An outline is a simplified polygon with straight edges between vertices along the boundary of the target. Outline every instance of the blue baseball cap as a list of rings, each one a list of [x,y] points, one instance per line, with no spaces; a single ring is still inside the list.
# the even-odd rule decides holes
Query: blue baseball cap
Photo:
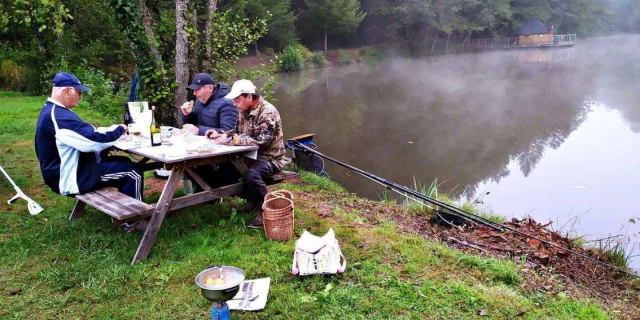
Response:
[[[61,73],[57,73],[54,77],[52,82],[54,87],[72,87],[80,90],[86,92],[90,92],[91,89],[83,85],[76,76],[70,73],[62,72]]]
[[[187,88],[193,90],[199,89],[201,87],[207,85],[215,85],[215,82],[213,78],[209,74],[205,73],[198,73],[193,77],[192,82]]]

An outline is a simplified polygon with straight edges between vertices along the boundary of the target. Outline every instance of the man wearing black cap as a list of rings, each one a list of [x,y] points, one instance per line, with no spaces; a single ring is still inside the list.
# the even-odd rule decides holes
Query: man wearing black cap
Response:
[[[238,117],[238,112],[231,100],[224,97],[230,92],[230,88],[224,83],[215,84],[214,80],[208,73],[199,73],[194,76],[192,82],[187,88],[193,90],[196,99],[195,106],[193,102],[187,102],[181,106],[182,115],[182,119],[185,124],[183,128],[190,131],[194,134],[202,135],[209,130],[213,130],[217,132],[222,132],[232,130],[236,125]],[[218,187],[239,180],[234,167],[229,163],[221,163],[223,164],[205,165],[199,166],[194,169],[211,187]],[[200,191],[200,186],[196,184],[196,191]]]
[[[231,100],[224,97],[231,91],[225,83],[220,83],[216,84],[213,78],[208,73],[199,73],[194,76],[192,82],[187,88],[193,90],[196,98],[195,105],[191,102],[187,102],[181,106],[182,115],[182,119],[185,124],[184,128],[195,134],[202,135],[208,130],[225,131],[231,130],[235,127],[238,117],[238,113]]]
[[[35,147],[42,175],[46,184],[55,192],[65,195],[72,195],[84,193],[106,186],[117,187],[119,191],[142,201],[143,174],[140,167],[127,159],[101,158],[99,152],[110,147],[127,131],[126,125],[114,125],[108,128],[96,128],[82,119],[71,110],[78,105],[83,93],[91,90],[82,84],[75,75],[68,73],[59,73],[54,76],[52,94],[42,108],[38,118],[35,139]]]

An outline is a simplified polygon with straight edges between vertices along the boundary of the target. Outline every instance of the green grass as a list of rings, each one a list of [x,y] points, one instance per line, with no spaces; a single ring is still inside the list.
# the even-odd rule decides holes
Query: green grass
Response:
[[[596,243],[595,248],[610,260],[612,264],[620,268],[627,268],[630,264],[632,256],[632,252],[634,252],[634,247],[631,243],[631,237],[622,235],[615,237],[609,237],[590,241]]]
[[[0,319],[92,319],[208,319],[208,305],[193,282],[195,275],[207,266],[222,264],[243,268],[249,278],[271,277],[271,289],[266,309],[261,312],[233,312],[234,319],[388,319],[467,319],[480,318],[479,310],[486,310],[488,319],[500,319],[520,317],[527,319],[608,319],[604,309],[593,302],[560,295],[526,292],[521,287],[520,265],[509,261],[472,256],[418,236],[399,232],[393,220],[367,228],[355,223],[367,221],[356,210],[346,211],[341,204],[367,202],[346,192],[334,182],[309,174],[302,174],[302,184],[287,184],[280,186],[296,192],[296,234],[305,229],[321,235],[330,227],[335,229],[348,262],[345,274],[334,276],[295,277],[290,272],[295,239],[282,243],[267,240],[262,231],[248,230],[243,225],[252,215],[236,212],[240,201],[231,199],[212,205],[194,207],[167,218],[161,228],[148,260],[132,266],[130,262],[142,235],[124,233],[104,215],[91,208],[77,221],[67,221],[74,200],[50,193],[42,184],[33,148],[35,121],[44,97],[27,97],[12,93],[0,92],[0,161],[25,191],[44,207],[45,211],[37,216],[29,216],[23,200],[11,206],[0,200]],[[77,110],[81,117],[103,124],[103,118],[87,110]],[[5,179],[0,179],[0,193],[8,198],[12,191]],[[332,218],[321,218],[317,215],[323,206],[331,208]],[[327,202],[321,205],[311,195]]]
[[[415,190],[427,196],[438,200],[445,203],[459,208],[465,211],[479,216],[491,221],[498,223],[503,223],[507,221],[506,217],[492,212],[487,212],[479,210],[475,207],[476,201],[459,205],[446,194],[438,192],[438,189],[444,182],[438,182],[437,178],[432,181],[430,185],[424,185],[422,184],[414,178],[414,190]],[[430,208],[435,208],[436,206],[420,199],[415,199],[418,201],[408,200],[407,199],[405,207],[408,212],[415,214],[434,214]],[[379,197],[382,202],[390,200],[386,191]]]

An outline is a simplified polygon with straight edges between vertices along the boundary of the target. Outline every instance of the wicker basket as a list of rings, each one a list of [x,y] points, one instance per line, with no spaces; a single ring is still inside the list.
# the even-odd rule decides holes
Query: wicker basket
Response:
[[[274,192],[266,195],[263,207],[263,215],[265,235],[270,239],[278,241],[287,241],[293,236],[294,220],[293,201],[286,196],[283,192]],[[291,198],[294,198],[290,192],[286,191]]]
[[[268,216],[272,218],[285,217],[289,215],[293,210],[293,194],[286,190],[278,190],[269,193],[265,196],[263,208],[264,212],[264,216]]]
[[[274,219],[283,218],[287,217],[292,214],[294,208],[293,201],[293,195],[291,192],[284,190],[279,190],[267,194],[265,197],[265,200],[263,204],[263,217],[268,218]]]

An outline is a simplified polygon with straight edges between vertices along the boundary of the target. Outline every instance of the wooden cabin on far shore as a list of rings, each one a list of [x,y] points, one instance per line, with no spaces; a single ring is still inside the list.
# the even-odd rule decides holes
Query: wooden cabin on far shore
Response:
[[[553,25],[544,23],[537,19],[532,19],[516,32],[515,37],[496,39],[498,38],[475,39],[471,39],[468,43],[470,47],[477,49],[501,49],[524,48],[562,47],[571,46],[576,44],[577,34],[572,34],[556,35]]]
[[[517,40],[516,46],[532,46],[553,45],[555,40],[554,33],[554,29],[553,25],[549,24],[543,24],[540,20],[536,19],[532,19],[519,30],[516,32]]]

